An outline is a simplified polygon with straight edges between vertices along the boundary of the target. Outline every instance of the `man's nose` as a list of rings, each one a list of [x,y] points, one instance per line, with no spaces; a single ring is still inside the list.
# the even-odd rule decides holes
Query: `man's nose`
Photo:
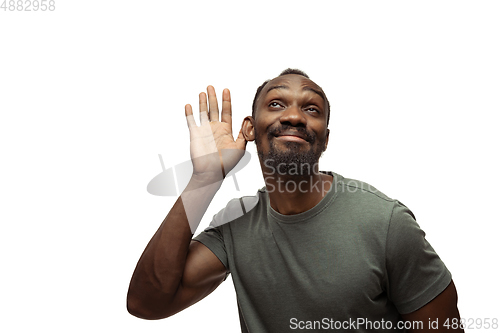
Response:
[[[280,122],[283,123],[289,123],[293,126],[297,126],[301,124],[306,126],[307,120],[299,106],[293,105],[291,105],[284,110],[280,118]]]

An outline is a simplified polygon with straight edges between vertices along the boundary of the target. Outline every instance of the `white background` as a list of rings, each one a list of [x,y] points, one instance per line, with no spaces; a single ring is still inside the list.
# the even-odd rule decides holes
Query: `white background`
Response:
[[[498,278],[499,231],[498,202],[498,158],[500,98],[500,4],[496,1],[255,1],[244,3],[212,1],[56,1],[55,12],[0,12],[0,137],[1,147],[0,202],[1,226],[0,325],[5,332],[49,331],[54,332],[238,332],[239,326],[235,295],[230,278],[206,299],[172,318],[158,321],[144,321],[127,314],[125,302],[129,280],[141,252],[175,201],[173,197],[155,197],[146,192],[146,184],[161,171],[158,154],[162,154],[168,168],[189,158],[188,137],[183,104],[192,103],[197,110],[197,94],[212,83],[220,97],[223,87],[232,89],[234,129],[237,133],[243,117],[251,113],[251,103],[257,86],[289,66],[302,69],[327,92],[332,108],[330,145],[321,161],[321,168],[367,182],[411,208],[429,240],[452,273],[459,293],[459,309],[463,318],[500,318]],[[264,184],[257,161],[254,143],[247,147],[253,158],[249,166],[237,174],[241,192],[237,192],[229,179],[215,199],[198,232],[208,225],[210,219],[230,198],[253,193]]]

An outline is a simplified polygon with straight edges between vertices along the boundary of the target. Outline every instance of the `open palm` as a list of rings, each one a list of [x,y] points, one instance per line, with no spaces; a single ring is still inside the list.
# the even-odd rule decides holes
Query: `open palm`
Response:
[[[199,96],[200,120],[199,127],[195,122],[191,105],[186,105],[185,112],[190,133],[190,150],[193,167],[193,175],[200,177],[209,181],[216,181],[220,180],[232,170],[245,153],[246,141],[241,131],[235,141],[232,131],[232,121],[230,93],[228,89],[223,90],[223,97],[221,117],[221,121],[219,121],[219,112],[217,100],[214,88],[210,85],[207,89],[208,95],[208,106],[206,94],[202,92]]]

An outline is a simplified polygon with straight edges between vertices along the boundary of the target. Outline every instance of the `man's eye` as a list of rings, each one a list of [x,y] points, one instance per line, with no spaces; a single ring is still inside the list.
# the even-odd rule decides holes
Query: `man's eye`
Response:
[[[280,107],[281,105],[277,102],[272,102],[268,105],[271,107]]]
[[[319,112],[319,110],[317,108],[313,107],[309,107],[305,110],[312,112]]]

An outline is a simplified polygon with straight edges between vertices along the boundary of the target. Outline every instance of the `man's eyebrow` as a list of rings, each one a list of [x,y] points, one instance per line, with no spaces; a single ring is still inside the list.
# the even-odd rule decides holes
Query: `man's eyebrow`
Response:
[[[307,87],[303,87],[303,90],[307,91],[311,91],[317,94],[324,100],[326,100],[325,97],[324,93],[320,90],[310,87],[306,86]]]
[[[276,89],[289,89],[289,87],[284,85],[275,85],[277,86],[273,86],[268,89],[266,93],[266,94],[270,92],[271,90]]]
[[[307,86],[306,86],[301,90],[306,91],[311,91],[317,94],[324,100],[326,100],[325,97],[324,93],[320,90]],[[289,89],[289,87],[285,85],[277,85],[271,87],[267,90],[266,94],[275,89]]]

